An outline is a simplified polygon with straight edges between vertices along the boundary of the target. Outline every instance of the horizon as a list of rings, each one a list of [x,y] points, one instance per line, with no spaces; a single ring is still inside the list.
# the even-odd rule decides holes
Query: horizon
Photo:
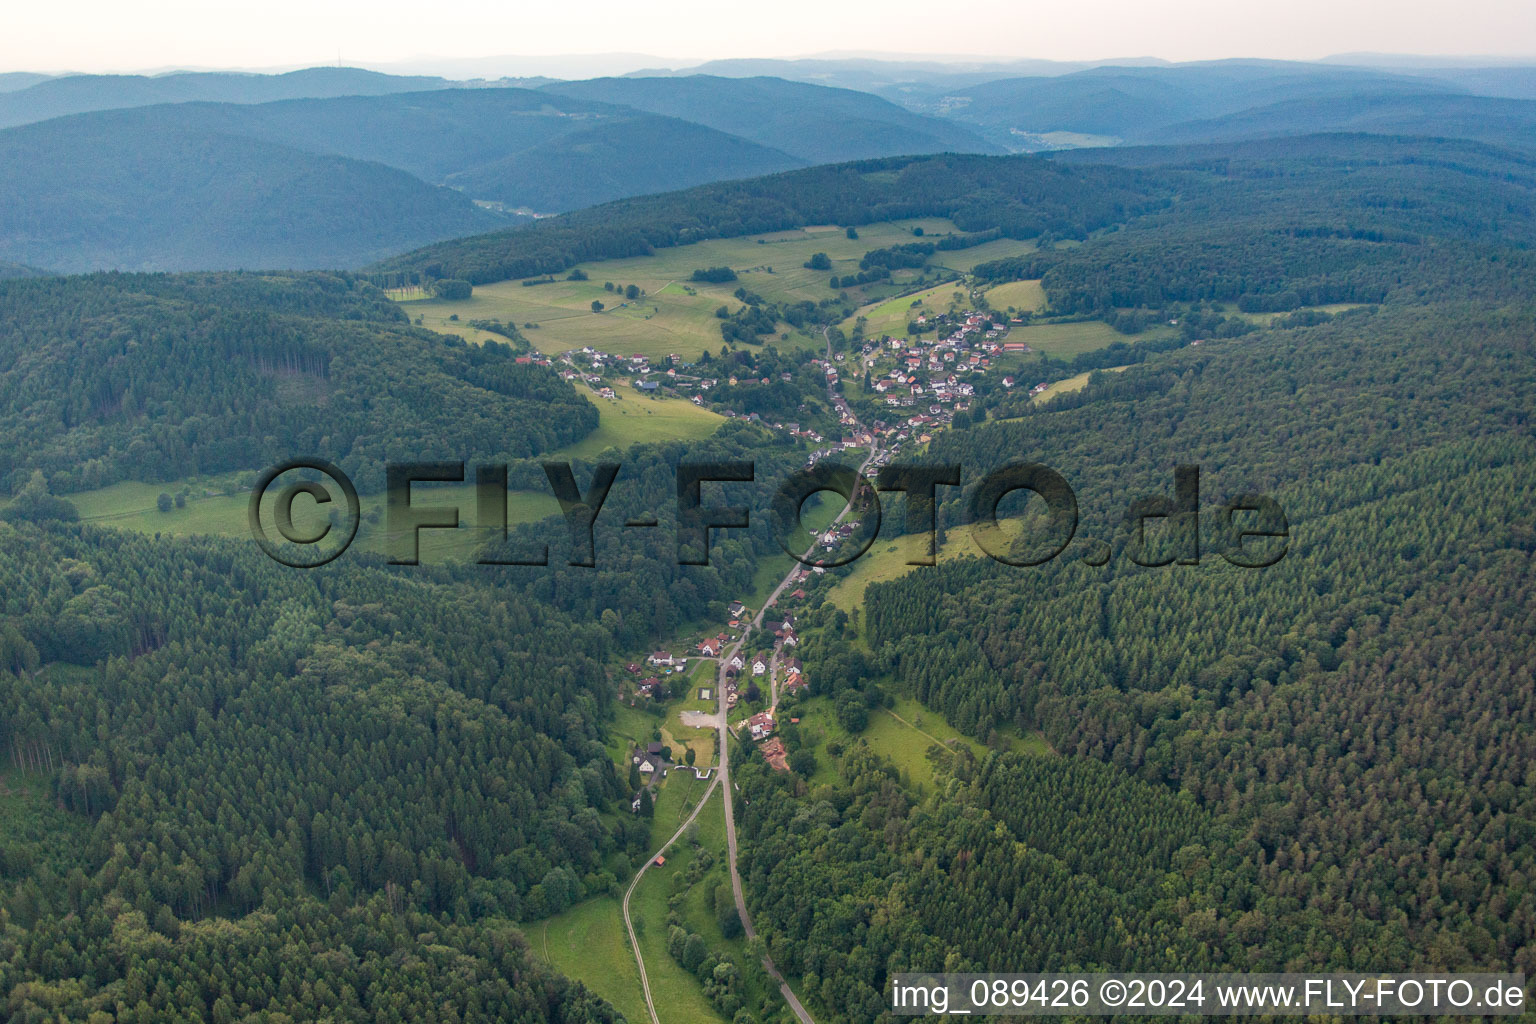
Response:
[[[878,54],[878,60],[1091,63],[1154,59],[1176,63],[1233,58],[1314,62],[1352,56],[1400,55],[1407,60],[1527,63],[1536,59],[1536,7],[1513,10],[1500,0],[1467,0],[1450,21],[1426,0],[1390,6],[1373,0],[1346,3],[1306,0],[1281,10],[1233,11],[1207,0],[1184,0],[1150,9],[1127,0],[1096,0],[1069,10],[1005,7],[996,0],[959,0],[935,20],[932,9],[914,0],[824,8],[807,0],[789,0],[748,33],[693,0],[667,0],[638,20],[631,9],[612,0],[598,0],[574,27],[562,9],[506,9],[473,0],[456,0],[424,20],[414,5],[336,0],[320,4],[275,0],[254,17],[187,3],[174,4],[178,29],[173,33],[119,5],[83,0],[78,5],[29,7],[13,14],[0,50],[0,69],[45,74],[143,73],[201,69],[269,73],[276,70],[341,64],[375,69],[520,62],[524,68],[506,67],[496,77],[538,74],[539,65],[643,62],[605,73],[630,73],[651,60],[670,70],[710,60],[809,60],[825,54]]]
[[[345,54],[334,60],[283,62],[261,65],[188,63],[94,68],[19,66],[0,66],[0,75],[34,74],[54,78],[89,76],[134,76],[152,78],[188,74],[282,75],[307,70],[356,70],[403,77],[418,76],[467,81],[546,77],[571,79],[696,71],[711,64],[759,62],[774,63],[842,62],[953,68],[958,74],[967,70],[992,71],[1016,65],[1058,65],[1024,73],[1049,76],[1102,67],[1175,67],[1234,62],[1316,64],[1404,70],[1516,67],[1536,66],[1536,53],[1444,53],[1355,50],[1308,57],[1280,57],[1246,53],[1183,59],[1148,53],[1087,57],[908,52],[904,51],[854,51],[691,57],[612,51],[578,51],[549,54],[420,55],[394,60],[349,59]],[[499,73],[489,68],[505,65]]]

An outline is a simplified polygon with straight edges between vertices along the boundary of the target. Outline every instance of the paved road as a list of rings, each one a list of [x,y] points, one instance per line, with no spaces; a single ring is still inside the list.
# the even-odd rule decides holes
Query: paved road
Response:
[[[630,910],[631,897],[646,870],[654,863],[656,857],[678,839],[711,797],[714,789],[720,787],[723,794],[729,870],[735,902],[746,936],[751,939],[757,936],[747,909],[738,864],[738,848],[733,809],[733,785],[729,776],[729,758],[731,735],[728,725],[728,706],[725,686],[728,662],[744,646],[754,630],[762,626],[766,615],[792,581],[798,563],[778,584],[732,646],[719,655],[716,681],[719,704],[715,724],[718,734],[718,768],[713,782],[688,818],[665,844],[642,865],[626,891],[623,902],[623,916],[637,963],[652,1024],[661,1024],[654,1005],[642,956],[631,921]],[[770,977],[779,983],[781,995],[803,1024],[815,1024],[814,1019],[797,997],[769,957],[764,956],[763,967]],[[881,451],[875,442],[858,470],[858,480]],[[852,508],[849,502],[832,522],[832,526],[840,524]],[[828,331],[824,329],[829,365],[831,361],[831,345]],[[814,541],[801,557],[808,559],[815,550]],[[836,402],[836,389],[828,385],[829,396]]]
[[[718,725],[721,769],[718,781],[723,781],[724,804],[729,868],[734,898],[744,931],[749,940],[757,936],[745,903],[742,883],[738,868],[738,849],[733,806],[733,785],[729,777],[728,745],[731,737],[726,722],[726,706],[724,692],[724,665],[731,655],[722,655],[720,681],[721,689],[721,711]],[[763,966],[768,975],[779,983],[781,994],[803,1024],[814,1024],[814,1019],[791,989],[769,957],[764,956]],[[732,649],[733,654],[746,642],[752,630],[761,627],[767,614],[793,579],[798,563],[779,583],[752,620]],[[873,447],[859,470],[860,480],[863,472],[878,453],[878,445]],[[834,526],[844,519],[852,507],[849,503],[832,522]],[[801,556],[808,559],[815,549],[815,542]]]
[[[678,840],[708,802],[723,777],[723,773],[718,773],[692,812],[676,831],[658,850],[651,854],[637,872],[625,892],[622,903],[622,913],[624,922],[637,963],[644,995],[653,1024],[660,1024],[654,1004],[643,959],[631,918],[630,904],[632,896],[647,869],[654,864],[655,860]]]

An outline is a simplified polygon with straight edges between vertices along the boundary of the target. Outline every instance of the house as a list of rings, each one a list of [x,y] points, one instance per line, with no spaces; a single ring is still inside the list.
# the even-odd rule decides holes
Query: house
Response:
[[[784,688],[791,691],[807,685],[806,681],[802,673],[795,671],[790,671],[787,675],[784,684]]]
[[[762,711],[745,720],[750,734],[752,741],[761,741],[773,733],[775,726],[774,718],[770,711]]]
[[[717,638],[710,638],[698,643],[698,649],[700,654],[706,657],[714,657],[718,655],[721,647],[721,641]]]
[[[764,655],[760,654],[755,656],[752,662],[752,671],[754,676],[759,676],[764,674],[767,670],[769,666],[769,659]]]
[[[657,855],[654,861],[655,866],[665,866],[666,860],[663,855]]]
[[[734,670],[741,670],[745,665],[745,661],[739,653],[735,653],[731,657],[726,663],[729,669]]]
[[[739,601],[732,601],[728,607],[728,615],[732,618],[738,618],[747,611],[746,605]]]
[[[654,392],[658,390],[659,386],[659,382],[652,380],[640,380],[635,383],[637,389],[643,392]]]
[[[654,666],[665,666],[670,667],[678,661],[669,652],[663,651],[656,651],[647,658],[647,663]]]
[[[643,779],[652,777],[656,769],[655,765],[649,758],[640,760],[638,769]]]
[[[635,663],[628,663],[626,666],[626,671],[632,674],[638,675],[640,673],[641,669],[639,665]]]

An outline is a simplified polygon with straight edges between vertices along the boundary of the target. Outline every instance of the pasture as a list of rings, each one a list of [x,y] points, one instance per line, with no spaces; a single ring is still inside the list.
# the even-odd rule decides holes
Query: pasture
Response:
[[[1094,372],[1123,372],[1131,367],[1128,365],[1104,368],[1099,370],[1082,373],[1053,383],[1031,400],[1035,403],[1043,404],[1048,402],[1057,395],[1077,392],[1086,387]]]
[[[867,728],[857,734],[850,734],[838,723],[832,702],[826,697],[809,698],[796,704],[793,713],[801,718],[800,731],[804,742],[813,748],[818,762],[811,783],[831,783],[837,776],[836,759],[826,750],[830,744],[839,744],[845,752],[861,742],[875,753],[891,761],[909,787],[931,792],[936,782],[935,766],[926,755],[932,746],[966,745],[979,759],[985,755],[985,745],[958,732],[938,713],[925,708],[911,697],[903,696],[896,699],[892,708],[870,709]],[[1005,746],[1012,746],[1013,740],[1005,736]]]
[[[95,490],[67,495],[84,521],[144,533],[182,536],[199,534],[248,538],[248,492],[240,483],[243,473],[188,478],[160,483],[122,482]],[[635,443],[701,439],[713,433],[724,417],[680,399],[657,399],[634,393],[609,402],[581,388],[600,411],[599,427],[576,444],[545,454],[552,459],[593,459],[609,448],[623,449]],[[420,549],[422,561],[462,560],[476,556],[482,536],[475,527],[476,503],[473,482],[461,484],[419,484],[412,487],[412,506],[427,507],[458,506],[461,525],[458,531],[428,530],[421,533]],[[396,536],[388,531],[383,493],[359,496],[363,519],[351,550],[384,554]],[[508,523],[529,523],[559,514],[559,506],[550,492],[539,490],[508,493]],[[302,498],[293,505],[295,526],[304,530],[318,523],[321,512],[312,501]],[[184,506],[161,512],[156,505],[160,493],[176,494],[186,489]]]
[[[1011,308],[1020,311],[1029,311],[1038,312],[1047,306],[1047,298],[1039,280],[1023,280],[1008,283],[991,288],[984,293],[988,303],[994,310],[1006,311]]]
[[[851,615],[856,614],[863,604],[865,591],[873,583],[894,580],[914,571],[923,571],[930,567],[909,565],[909,560],[925,553],[926,535],[904,534],[893,538],[879,537],[865,554],[853,563],[827,594],[827,601]],[[987,556],[973,537],[973,527],[967,524],[946,528],[944,542],[938,552],[937,561],[941,564],[958,558]],[[1006,536],[1019,527],[1015,520],[999,519]],[[887,512],[888,516],[900,513]]]
[[[526,927],[530,948],[534,954],[564,974],[582,982],[591,990],[614,1005],[628,1021],[647,1021],[648,1016],[636,964],[624,931],[619,900],[613,896],[604,896],[585,901],[558,915]],[[647,964],[654,982],[657,974]],[[629,884],[626,877],[620,884]]]
[[[604,351],[660,358],[674,353],[691,362],[704,350],[716,351],[723,345],[715,312],[719,306],[740,307],[733,293],[741,286],[775,302],[821,301],[834,295],[827,283],[831,276],[858,273],[858,262],[869,250],[918,240],[911,228],[923,226],[926,238],[956,232],[952,223],[944,219],[926,218],[861,226],[858,239],[848,239],[842,227],[827,225],[658,249],[651,255],[581,264],[586,281],[561,280],[529,286],[513,280],[477,286],[469,300],[414,300],[405,308],[428,328],[481,340],[468,321],[489,318],[516,324],[538,350],[551,354],[588,346]],[[1030,251],[1033,243],[1001,239],[970,249],[936,253],[931,264],[963,271],[983,260]],[[738,281],[714,284],[689,280],[694,269],[727,265],[738,273]],[[803,334],[781,325],[792,337],[775,343],[809,347],[820,345],[820,333]],[[810,270],[802,265],[820,251],[833,262],[830,270]],[[625,300],[621,289],[632,284],[645,293],[639,299]],[[605,304],[601,313],[591,311],[593,300]],[[619,292],[605,290],[604,283],[617,285]]]
[[[1130,343],[1164,337],[1172,333],[1172,328],[1160,326],[1135,335],[1123,335],[1103,321],[1092,320],[1061,323],[1041,323],[1012,328],[1006,340],[1026,342],[1034,351],[1059,359],[1070,359],[1078,355],[1106,347],[1118,341]]]
[[[695,405],[689,400],[650,397],[623,385],[615,386],[616,399],[599,398],[582,384],[577,386],[599,409],[599,425],[591,434],[577,442],[551,453],[546,458],[592,460],[609,448],[625,449],[634,444],[682,440],[699,440],[712,435],[725,418],[717,413]]]
[[[887,335],[905,337],[907,324],[919,315],[932,316],[968,306],[968,289],[960,282],[954,281],[888,299],[863,307],[839,326],[846,333],[852,333],[860,317],[864,318],[864,331],[866,338]]]
[[[78,508],[82,521],[143,533],[174,536],[203,535],[249,538],[248,492],[234,484],[232,475],[213,480],[193,478],[159,484],[125,482],[66,496]],[[459,507],[461,527],[455,531],[425,530],[420,533],[420,554],[423,561],[462,560],[476,556],[483,534],[475,527],[476,503],[473,483],[456,484],[419,484],[412,487],[412,507]],[[388,531],[385,494],[360,495],[362,519],[351,551],[387,554],[392,542],[408,537],[408,531]],[[559,513],[558,504],[549,492],[519,491],[508,494],[508,519],[510,523],[533,522]],[[312,500],[302,497],[293,503],[294,526],[306,532],[320,523],[324,514]],[[156,504],[160,492],[174,494],[186,487],[192,488],[183,507],[160,512]],[[264,504],[263,522],[271,523],[272,496]]]

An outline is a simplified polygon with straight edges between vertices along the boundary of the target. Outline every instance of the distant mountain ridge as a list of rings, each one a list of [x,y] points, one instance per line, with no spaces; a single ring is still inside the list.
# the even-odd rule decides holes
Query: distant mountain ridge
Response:
[[[1224,61],[1168,67],[1099,67],[1060,76],[995,80],[967,89],[911,101],[908,105],[970,125],[993,141],[1017,151],[1043,147],[1030,136],[1062,132],[1104,137],[1106,141],[1163,142],[1161,131],[1173,125],[1226,116],[1277,102],[1327,97],[1363,99],[1388,94],[1460,93],[1461,89],[1453,83],[1380,71],[1290,62]]]
[[[0,130],[0,162],[9,190],[0,203],[0,259],[61,270],[124,269],[330,268],[354,266],[429,242],[506,226],[509,219],[474,204],[551,214],[645,193],[665,192],[719,180],[755,177],[826,161],[831,153],[883,155],[962,148],[994,149],[962,126],[915,114],[868,94],[774,81],[700,83],[679,79],[650,90],[657,112],[553,91],[500,87],[241,103],[182,102],[96,111]],[[712,126],[741,127],[747,138]],[[668,116],[669,107],[693,116]]]
[[[992,153],[1004,151],[964,126],[916,114],[873,94],[768,77],[736,78],[697,75],[688,77],[608,78],[545,86],[541,91],[618,104],[700,123],[788,153],[814,163],[942,151]]]
[[[226,133],[172,128],[143,132],[127,110],[67,118],[0,132],[0,176],[7,184],[0,206],[0,259],[70,273],[102,268],[139,270],[305,268],[352,267],[408,246],[493,228],[508,221],[476,207],[464,196],[381,164],[315,153]]]
[[[1353,97],[1326,97],[1292,99],[1215,118],[1169,126],[1158,133],[1158,141],[1168,143],[1233,141],[1293,135],[1303,130],[1361,132],[1376,134],[1429,136],[1467,139],[1529,152],[1536,149],[1536,101],[1439,93]]]
[[[437,77],[389,75],[363,69],[317,67],[275,75],[222,72],[189,72],[154,76],[132,75],[74,75],[49,77],[20,88],[0,92],[0,129],[78,113],[170,103],[200,102],[259,103],[288,99],[390,94],[452,87],[459,84]]]

